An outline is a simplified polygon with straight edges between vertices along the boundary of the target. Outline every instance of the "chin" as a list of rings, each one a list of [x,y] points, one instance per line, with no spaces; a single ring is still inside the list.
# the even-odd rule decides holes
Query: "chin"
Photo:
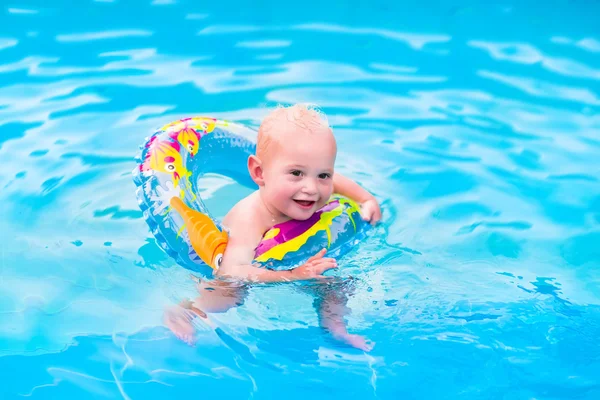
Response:
[[[316,211],[312,211],[308,212],[302,213],[302,215],[299,215],[296,217],[294,219],[302,221],[305,220],[309,219],[314,213]]]
[[[292,210],[285,214],[292,219],[301,221],[309,219],[314,213],[313,209],[309,211],[304,211]]]
[[[311,208],[303,209],[299,208],[296,204],[292,204],[288,209],[287,216],[295,220],[300,220],[300,221],[309,219],[318,209],[314,204]]]

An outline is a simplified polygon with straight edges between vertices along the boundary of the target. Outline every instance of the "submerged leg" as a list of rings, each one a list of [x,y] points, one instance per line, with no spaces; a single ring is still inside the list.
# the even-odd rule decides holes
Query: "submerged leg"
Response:
[[[347,331],[347,324],[344,317],[351,313],[351,309],[347,306],[348,296],[348,291],[352,289],[348,282],[338,282],[334,283],[321,284],[314,291],[315,297],[314,305],[319,317],[320,327],[329,332],[335,339],[354,347],[368,352],[373,348],[374,344],[361,335],[351,334]]]
[[[181,304],[168,307],[165,311],[163,319],[165,325],[174,333],[176,337],[188,344],[193,345],[196,341],[194,336],[195,330],[193,326],[192,321],[196,316],[190,309],[186,308],[183,301]]]
[[[189,344],[193,344],[195,340],[194,336],[195,332],[192,321],[197,317],[203,318],[207,324],[214,328],[214,323],[209,319],[207,314],[214,313],[222,313],[243,304],[247,293],[247,288],[243,285],[216,280],[206,281],[193,277],[200,295],[193,300],[185,299],[178,305],[170,307],[165,311],[164,320],[165,325],[181,340]]]

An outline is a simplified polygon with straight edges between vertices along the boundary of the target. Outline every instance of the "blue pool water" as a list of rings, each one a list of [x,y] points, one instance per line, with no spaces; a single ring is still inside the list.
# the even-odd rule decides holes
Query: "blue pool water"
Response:
[[[8,0],[1,3],[0,66],[0,398],[205,398],[327,398],[600,399],[600,53],[599,2],[592,0],[535,2],[417,1],[196,2],[179,0],[51,1]],[[257,126],[271,106],[299,101],[316,103],[327,113],[338,137],[338,170],[365,186],[380,199],[385,217],[373,236],[341,262],[341,274],[356,277],[348,329],[377,342],[370,354],[342,346],[320,330],[310,297],[292,285],[252,287],[244,304],[214,317],[216,329],[199,324],[194,348],[176,339],[161,323],[164,308],[196,292],[187,274],[157,247],[136,203],[131,173],[137,148],[155,128],[180,117],[204,114]],[[248,190],[225,177],[213,176],[205,181],[207,203],[219,216]]]

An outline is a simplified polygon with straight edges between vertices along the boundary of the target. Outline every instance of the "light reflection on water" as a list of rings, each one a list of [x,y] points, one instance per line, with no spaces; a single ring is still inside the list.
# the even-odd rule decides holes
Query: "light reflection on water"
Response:
[[[600,332],[599,299],[600,225],[600,119],[599,115],[600,37],[592,17],[598,10],[595,2],[559,2],[547,9],[509,4],[487,7],[465,4],[427,6],[374,4],[368,9],[332,3],[310,11],[309,5],[281,7],[259,3],[254,9],[212,4],[141,0],[132,2],[98,1],[78,6],[42,3],[4,6],[0,42],[0,199],[1,262],[0,267],[0,360],[5,379],[0,397],[165,397],[201,388],[206,393],[222,391],[225,381],[230,396],[270,398],[281,384],[292,398],[347,390],[355,397],[374,398],[465,396],[470,397],[598,397],[599,354],[595,339]],[[326,112],[338,138],[338,169],[371,190],[383,204],[385,217],[375,236],[345,261],[343,272],[359,279],[350,303],[349,329],[375,340],[376,348],[369,355],[338,345],[319,329],[311,298],[287,284],[252,288],[242,306],[214,316],[218,330],[198,324],[198,346],[188,348],[161,325],[164,306],[196,294],[188,272],[176,265],[154,243],[135,200],[131,172],[138,147],[155,128],[177,118],[200,114],[256,125],[273,105],[299,101],[316,103]],[[211,176],[204,180],[206,202],[220,215],[246,192],[227,177]]]

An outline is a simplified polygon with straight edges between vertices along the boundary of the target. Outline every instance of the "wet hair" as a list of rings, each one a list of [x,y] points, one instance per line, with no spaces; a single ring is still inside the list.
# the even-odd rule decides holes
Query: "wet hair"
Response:
[[[258,132],[256,155],[261,159],[268,155],[269,151],[273,146],[286,132],[290,125],[294,125],[303,129],[311,133],[327,132],[332,133],[326,116],[315,107],[305,104],[297,104],[289,107],[279,106],[265,117],[260,126]]]

